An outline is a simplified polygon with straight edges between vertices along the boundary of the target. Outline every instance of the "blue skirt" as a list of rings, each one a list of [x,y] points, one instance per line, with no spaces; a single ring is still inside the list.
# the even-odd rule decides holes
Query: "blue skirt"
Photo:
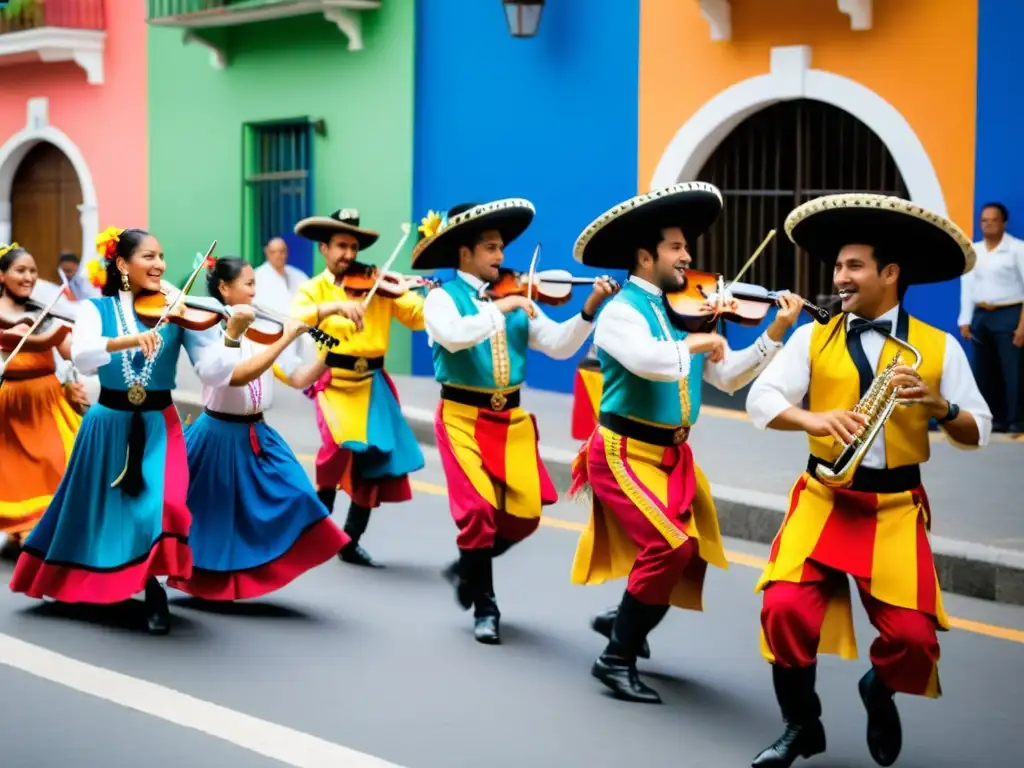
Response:
[[[257,597],[283,587],[304,572],[334,557],[349,542],[349,537],[335,525],[291,449],[274,429],[264,422],[246,423],[231,416],[215,417],[205,412],[184,431],[190,480],[187,502],[193,517],[189,540],[193,555],[192,576],[186,579],[168,579],[168,585],[206,600],[231,600]]]

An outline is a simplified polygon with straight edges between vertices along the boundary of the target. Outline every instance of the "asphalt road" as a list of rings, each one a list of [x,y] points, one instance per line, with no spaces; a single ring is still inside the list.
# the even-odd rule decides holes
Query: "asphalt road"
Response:
[[[550,509],[549,524],[499,562],[495,578],[503,619],[504,645],[490,648],[473,642],[470,615],[460,612],[438,572],[454,553],[454,528],[447,511],[436,453],[428,451],[428,468],[417,476],[415,501],[376,513],[363,544],[389,568],[373,572],[331,561],[266,599],[206,610],[172,590],[172,634],[153,638],[133,626],[142,608],[67,608],[0,591],[0,683],[6,697],[0,764],[5,768],[180,766],[220,768],[260,768],[283,765],[343,768],[535,768],[619,766],[741,768],[781,730],[767,666],[758,655],[758,598],[752,591],[765,548],[728,541],[735,562],[728,572],[710,572],[704,614],[672,611],[650,640],[654,658],[640,666],[666,701],[660,708],[617,702],[588,673],[604,642],[587,628],[589,616],[619,599],[622,583],[586,588],[569,585],[568,574],[583,509],[567,502]],[[906,742],[899,766],[925,768],[984,765],[993,768],[1020,766],[1024,743],[1019,714],[1024,710],[1024,609],[947,596],[947,608],[963,627],[942,635],[944,697],[936,701],[899,697]],[[873,766],[864,742],[865,717],[854,688],[866,665],[825,658],[819,675],[829,747],[826,756],[799,765],[852,768]],[[873,633],[858,608],[858,636],[863,657]]]

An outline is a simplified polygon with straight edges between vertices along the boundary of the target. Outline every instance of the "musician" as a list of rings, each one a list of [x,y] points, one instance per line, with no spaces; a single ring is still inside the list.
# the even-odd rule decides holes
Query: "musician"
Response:
[[[723,197],[711,184],[697,182],[672,185],[621,203],[599,217],[578,237],[573,254],[579,262],[596,267],[630,269],[629,281],[598,320],[595,338],[603,381],[598,425],[574,463],[571,495],[584,494],[592,499],[590,522],[579,541],[571,575],[572,584],[595,584],[629,576],[620,605],[594,618],[591,627],[610,640],[592,667],[592,674],[622,700],[660,704],[659,694],[638,678],[636,657],[649,655],[647,637],[672,606],[702,611],[702,589],[707,564],[728,568],[708,482],[694,462],[687,439],[700,411],[702,381],[730,393],[746,385],[769,362],[803,306],[798,296],[783,294],[779,311],[765,332],[748,348],[734,352],[718,333],[688,333],[673,326],[666,311],[664,292],[682,290],[691,260],[689,249],[720,215]],[[723,306],[731,307],[731,296],[722,296]]]
[[[350,540],[333,522],[291,449],[275,430],[264,421],[264,413],[271,407],[274,378],[300,390],[310,386],[327,368],[322,359],[303,366],[294,343],[306,330],[305,326],[289,320],[279,340],[264,346],[243,335],[235,352],[237,363],[229,381],[216,386],[203,385],[204,413],[184,430],[190,479],[187,502],[193,518],[189,541],[194,555],[191,577],[168,579],[168,585],[204,600],[225,601],[258,597],[287,585],[301,574],[333,558]],[[237,257],[215,259],[207,273],[207,292],[226,306],[251,306],[255,299],[256,274],[251,266]]]
[[[18,322],[33,313],[27,303],[38,281],[38,267],[32,255],[16,244],[0,246],[0,315],[14,323],[0,346],[4,363],[0,381],[0,532],[8,536],[0,553],[6,559],[17,559],[22,541],[43,514],[64,473],[81,420],[80,411],[89,405],[82,384],[70,383],[63,386],[56,374],[58,361],[70,357],[70,339],[65,335],[56,348],[36,351],[20,349],[14,358],[10,357],[20,336],[29,330],[30,324]]]
[[[125,601],[144,590],[148,632],[165,635],[169,630],[168,600],[157,576],[189,577],[193,557],[188,542],[191,517],[186,501],[188,470],[181,424],[171,398],[180,351],[183,346],[200,379],[209,386],[225,385],[232,376],[236,356],[228,347],[244,334],[254,315],[244,307],[236,308],[225,332],[184,330],[179,324],[163,324],[159,330],[144,330],[133,307],[136,296],[159,291],[166,266],[159,240],[143,230],[109,228],[97,237],[97,247],[106,264],[104,297],[80,302],[71,344],[72,363],[87,376],[98,371],[101,387],[98,403],[86,411],[64,475],[44,515],[25,542],[10,583],[11,590],[39,598],[47,596],[61,602],[107,604]]]
[[[340,339],[342,343],[325,357],[328,369],[307,393],[315,399],[317,422],[323,444],[316,459],[316,483],[321,501],[332,511],[339,488],[345,491],[351,501],[344,529],[351,540],[338,555],[342,561],[359,566],[381,567],[360,544],[372,511],[383,503],[397,503],[412,499],[408,475],[426,464],[418,443],[401,410],[397,389],[384,369],[384,358],[389,346],[392,318],[412,330],[423,330],[423,297],[411,291],[393,299],[376,292],[363,312],[362,301],[349,299],[342,284],[348,272],[365,268],[355,259],[378,240],[379,233],[360,227],[359,213],[351,209],[340,209],[328,216],[306,218],[295,225],[295,233],[317,242],[327,268],[300,287],[291,308],[293,316]]]
[[[747,409],[755,427],[808,433],[811,458],[790,493],[790,510],[771,548],[770,561],[756,588],[763,592],[762,653],[772,665],[775,692],[786,726],[783,736],[754,759],[753,766],[789,766],[798,756],[809,757],[826,750],[820,702],[815,691],[816,657],[821,652],[856,658],[847,574],[855,579],[863,605],[879,635],[870,648],[871,667],[857,686],[868,715],[867,747],[878,765],[892,765],[901,750],[902,734],[893,693],[939,696],[937,630],[948,630],[929,541],[931,513],[919,470],[929,456],[929,419],[935,419],[955,446],[973,449],[988,443],[992,418],[973,378],[964,352],[955,338],[909,315],[902,302],[908,286],[954,279],[972,269],[975,256],[969,239],[950,221],[904,200],[874,195],[848,194],[817,198],[792,211],[784,224],[791,241],[832,267],[843,310],[829,324],[801,326],[749,391]],[[863,437],[872,422],[852,410],[878,373],[899,353],[903,356],[890,383],[916,405],[898,406],[866,451],[848,487],[829,488],[817,475],[826,469],[842,473],[833,463],[855,436]],[[890,337],[908,342],[922,357],[914,370],[914,354]]]
[[[616,289],[607,278],[598,278],[581,312],[558,324],[550,319],[526,296],[513,295],[491,301],[481,292],[498,279],[505,248],[524,232],[534,217],[534,206],[525,199],[508,199],[482,204],[459,204],[444,215],[428,215],[419,230],[424,236],[413,251],[413,269],[456,268],[456,277],[428,293],[424,313],[436,379],[442,387],[433,425],[446,477],[451,513],[458,529],[457,542],[460,557],[443,572],[464,611],[474,606],[474,639],[485,644],[500,644],[500,615],[493,584],[493,560],[537,530],[543,506],[557,502],[557,494],[538,452],[538,431],[535,418],[520,406],[520,387],[525,379],[528,348],[538,350],[555,359],[569,359],[586,342],[599,306]]]

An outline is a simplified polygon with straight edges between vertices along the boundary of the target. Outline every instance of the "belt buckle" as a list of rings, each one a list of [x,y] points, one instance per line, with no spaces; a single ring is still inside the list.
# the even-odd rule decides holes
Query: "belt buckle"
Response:
[[[497,411],[501,411],[507,403],[507,398],[502,392],[495,392],[491,395],[490,402],[491,410]]]
[[[674,445],[680,445],[687,440],[690,428],[686,426],[681,426],[674,430],[672,438]]]
[[[368,370],[369,366],[368,360],[364,357],[360,357],[355,361],[353,369],[356,373],[361,374],[365,373]]]

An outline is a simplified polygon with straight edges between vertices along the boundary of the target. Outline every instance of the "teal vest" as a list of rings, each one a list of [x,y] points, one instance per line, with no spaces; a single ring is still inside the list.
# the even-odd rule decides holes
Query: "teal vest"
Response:
[[[701,404],[704,354],[691,355],[689,373],[686,379],[678,382],[651,381],[633,374],[602,349],[597,349],[603,380],[600,410],[640,421],[671,427],[696,424]],[[631,282],[627,282],[623,288],[612,300],[624,302],[642,314],[646,320],[652,336],[658,340],[684,340],[688,334],[672,326],[665,312],[661,297],[653,295]]]
[[[471,348],[452,353],[437,343],[432,343],[432,356],[436,381],[440,383],[467,388],[487,390],[506,389],[520,386],[525,379],[526,361],[529,339],[529,318],[524,310],[518,309],[505,315],[505,329]],[[458,276],[440,287],[452,297],[459,312],[463,317],[479,314],[473,299],[475,293],[472,286]]]

